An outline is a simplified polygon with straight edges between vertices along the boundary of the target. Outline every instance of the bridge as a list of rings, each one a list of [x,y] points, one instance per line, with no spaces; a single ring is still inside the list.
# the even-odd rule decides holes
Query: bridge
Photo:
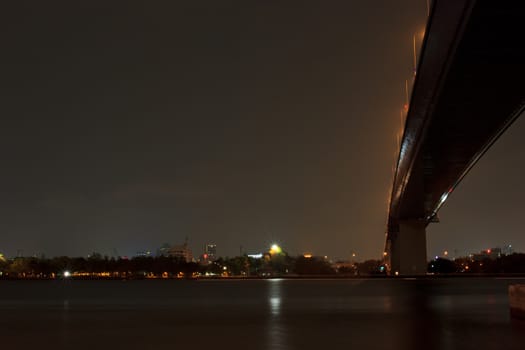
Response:
[[[438,221],[437,213],[453,191],[481,157],[524,110],[525,98],[525,1],[489,0],[434,0],[431,8],[406,118],[392,190],[389,208],[385,252],[387,268],[391,274],[425,274],[427,268],[426,245],[426,228],[430,223]]]

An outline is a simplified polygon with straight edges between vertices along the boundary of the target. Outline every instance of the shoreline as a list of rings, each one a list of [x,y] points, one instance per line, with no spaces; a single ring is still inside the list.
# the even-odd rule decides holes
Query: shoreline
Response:
[[[274,276],[204,276],[182,277],[109,277],[87,276],[53,277],[18,277],[4,276],[0,277],[0,281],[64,281],[68,280],[79,281],[159,281],[164,281],[213,280],[217,281],[224,280],[269,280],[273,279],[294,280],[356,280],[367,279],[371,280],[376,279],[411,280],[447,279],[466,278],[464,279],[475,278],[508,278],[525,279],[525,273],[504,273],[500,274],[436,274],[395,276],[377,275],[341,276],[343,275],[296,275]]]

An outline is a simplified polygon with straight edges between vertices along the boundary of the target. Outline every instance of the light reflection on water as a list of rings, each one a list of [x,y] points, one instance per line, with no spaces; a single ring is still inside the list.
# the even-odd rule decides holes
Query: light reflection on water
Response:
[[[484,278],[463,279],[403,280],[399,279],[345,280],[290,280],[280,279],[260,280],[174,281],[71,281],[67,284],[50,281],[0,281],[0,338],[3,346],[20,349],[39,348],[52,345],[53,349],[85,349],[114,347],[132,349],[145,349],[161,347],[206,349],[212,344],[213,349],[316,349],[333,348],[421,350],[448,349],[523,349],[525,328],[515,328],[509,318],[507,287],[513,281]]]
[[[288,349],[286,341],[286,327],[280,317],[281,312],[282,292],[282,279],[272,279],[268,280],[269,286],[268,297],[268,301],[271,317],[268,318],[268,333],[267,335],[268,349]]]
[[[279,316],[280,310],[280,305],[281,301],[280,297],[270,297],[269,301],[270,303],[271,314],[276,317]]]

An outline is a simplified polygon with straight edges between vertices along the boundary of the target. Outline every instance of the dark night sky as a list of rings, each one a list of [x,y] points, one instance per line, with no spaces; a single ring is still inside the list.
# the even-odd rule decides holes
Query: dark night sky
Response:
[[[412,72],[412,34],[424,28],[427,1],[252,1],[120,2],[106,1],[14,1],[4,5],[0,17],[0,87],[2,124],[0,139],[0,251],[12,257],[20,248],[24,254],[83,255],[96,251],[111,255],[114,247],[122,255],[155,249],[163,243],[182,243],[187,235],[196,254],[207,241],[217,243],[219,255],[237,255],[241,244],[248,253],[261,251],[276,241],[293,254],[305,251],[344,258],[355,252],[362,258],[379,257],[383,248],[388,198],[400,124],[399,111],[404,102],[404,82]],[[518,121],[462,184],[440,213],[442,223],[429,228],[429,254],[445,249],[476,250],[509,242],[525,251],[520,215],[523,211],[524,146],[525,121]]]

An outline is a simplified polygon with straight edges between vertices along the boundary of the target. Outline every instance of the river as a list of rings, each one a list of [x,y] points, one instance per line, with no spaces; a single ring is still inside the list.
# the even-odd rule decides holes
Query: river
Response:
[[[246,349],[423,349],[525,349],[525,328],[522,323],[511,321],[509,314],[507,290],[510,283],[525,283],[525,280],[502,278],[471,278],[385,279],[368,279],[166,280],[124,281],[89,281],[67,280],[39,281],[0,281],[0,344],[3,348],[22,349]]]

